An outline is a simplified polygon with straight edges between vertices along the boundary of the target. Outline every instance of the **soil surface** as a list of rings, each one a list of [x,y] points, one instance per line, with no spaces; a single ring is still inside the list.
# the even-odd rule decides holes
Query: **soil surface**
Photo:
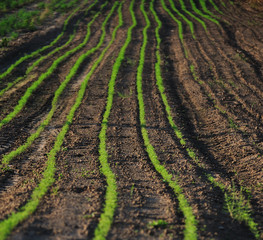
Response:
[[[168,0],[164,0],[168,11],[162,5],[162,1],[155,0],[153,6],[162,25],[159,31],[161,43],[158,50],[156,34],[157,23],[150,9],[150,1],[145,1],[144,7],[151,23],[146,33],[148,37],[143,68],[142,85],[146,125],[141,125],[136,81],[144,36],[143,30],[147,24],[139,1],[135,1],[133,8],[137,24],[132,30],[131,39],[116,78],[113,100],[108,122],[102,122],[108,100],[108,88],[116,59],[126,40],[128,28],[134,23],[129,7],[132,1],[125,1],[122,6],[123,25],[118,29],[114,42],[106,52],[90,78],[83,98],[64,139],[60,150],[56,156],[55,180],[41,199],[35,211],[13,228],[7,239],[92,239],[104,211],[107,180],[101,171],[100,154],[100,133],[103,125],[107,123],[106,144],[109,165],[116,178],[117,190],[117,207],[106,239],[184,239],[185,229],[185,219],[177,196],[153,165],[146,149],[141,129],[146,129],[151,143],[161,164],[178,184],[195,217],[198,239],[263,239],[263,56],[263,13],[247,4],[242,5],[229,1],[206,1],[206,10],[198,0],[184,0],[185,11],[179,1],[173,1],[181,16],[173,10]],[[82,83],[111,40],[113,31],[119,23],[117,7],[105,26],[105,37],[101,46],[84,60],[59,97],[54,113],[49,123],[30,146],[11,160],[7,165],[0,165],[0,224],[12,214],[21,211],[42,179],[49,155],[75,101]],[[7,123],[0,127],[0,153],[1,159],[25,143],[43,122],[50,112],[55,92],[68,75],[73,66],[80,57],[99,43],[102,35],[101,27],[115,2],[110,0],[90,26],[90,37],[86,45],[66,57],[30,96],[22,110]],[[20,80],[0,96],[0,122],[13,111],[27,90],[42,74],[47,72],[56,60],[81,44],[87,33],[87,26],[103,4],[99,1],[90,11],[86,11],[90,4],[85,5],[72,16],[63,35],[55,45],[21,63],[0,80],[0,91],[20,76]],[[23,35],[0,52],[0,73],[4,72],[21,57],[49,44],[62,32],[64,21],[69,16],[60,16],[43,29]],[[186,144],[181,143],[169,121],[166,108],[156,82],[156,50],[160,51],[162,79],[173,122],[181,132]],[[235,218],[235,211],[229,211],[225,198],[230,191],[234,200],[236,195],[242,199],[241,208],[249,207],[247,213],[257,226],[256,234],[249,226],[248,221]],[[41,57],[49,55],[27,74],[26,69]],[[208,174],[224,186],[225,190],[209,181]],[[194,24],[192,33],[188,23],[183,19],[182,15]],[[63,46],[73,33],[74,37],[70,44]],[[182,23],[182,35],[179,34],[178,21]],[[190,157],[189,148],[195,153],[195,157]],[[153,224],[161,219],[166,224]],[[53,54],[49,54],[58,47],[62,48]],[[199,11],[193,11],[193,3]],[[175,18],[169,15],[169,10]]]

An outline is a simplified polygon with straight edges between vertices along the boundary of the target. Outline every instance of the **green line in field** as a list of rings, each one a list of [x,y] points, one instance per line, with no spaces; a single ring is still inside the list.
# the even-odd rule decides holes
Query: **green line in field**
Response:
[[[60,39],[64,34],[67,27],[68,23],[71,18],[80,8],[81,7],[79,7],[75,9],[65,21],[64,24],[62,32],[57,36],[57,38],[48,45],[45,46],[33,52],[22,57],[13,64],[4,72],[0,74],[0,80],[5,77],[13,71],[13,69],[21,63],[30,58],[35,56],[39,54],[45,50],[55,45]],[[97,1],[99,0],[95,0]]]
[[[67,85],[70,81],[76,74],[79,68],[85,59],[99,49],[102,45],[105,38],[105,32],[104,30],[105,26],[109,19],[107,16],[103,23],[101,29],[102,33],[99,41],[97,45],[80,56],[71,69],[69,73],[61,84],[56,91],[55,91],[53,100],[51,105],[52,107],[48,114],[46,118],[40,125],[36,131],[36,132],[32,134],[29,136],[24,144],[20,146],[16,149],[9,153],[3,156],[2,163],[0,166],[0,169],[4,169],[10,162],[11,160],[23,152],[29,147],[30,147],[35,140],[35,139],[39,137],[41,133],[50,122],[54,114],[57,107],[57,103],[60,96],[63,92]],[[88,24],[87,34],[90,35],[91,33],[91,29],[90,31],[91,24]]]
[[[163,8],[173,20],[177,23],[178,29],[179,38],[181,42],[186,58],[188,58],[188,54],[184,44],[183,31],[183,29],[182,22],[175,17],[172,13],[167,7],[164,1],[165,0],[161,0],[161,3]]]
[[[223,15],[223,12],[221,11],[220,10],[216,4],[215,4],[213,0],[209,0],[209,1],[214,8],[217,12]]]
[[[185,22],[189,25],[190,29],[193,39],[197,39],[196,38],[194,34],[194,28],[193,23],[182,14],[175,6],[174,2],[171,0],[169,0],[169,2],[173,11],[177,13],[180,17],[184,19]]]
[[[147,129],[146,128],[145,109],[143,97],[142,78],[143,71],[145,58],[145,53],[148,40],[147,31],[150,26],[150,22],[144,7],[145,0],[142,1],[140,8],[144,16],[146,22],[146,26],[143,30],[143,43],[140,52],[140,58],[138,67],[137,72],[137,94],[139,109],[139,116],[141,128],[141,131],[144,142],[145,147],[149,157],[156,170],[163,178],[173,190],[178,199],[180,208],[185,218],[185,222],[184,239],[197,239],[196,227],[197,223],[194,215],[192,209],[183,194],[181,189],[179,185],[176,181],[172,180],[172,175],[168,173],[164,166],[159,161],[156,153],[154,148],[150,142]],[[151,9],[158,24],[156,29],[157,45],[157,52],[160,45],[160,40],[158,32],[161,27],[161,23],[158,18],[153,8],[153,2],[151,2]],[[158,56],[157,61],[161,60]],[[156,68],[157,72],[159,70],[157,66]]]
[[[200,3],[203,10],[207,15],[208,13],[208,17],[210,17],[206,19],[210,19],[208,20],[212,21],[216,23],[216,21],[217,20],[213,19],[218,17],[216,16],[210,11],[208,9],[206,5],[206,0],[199,0]],[[219,24],[218,22],[217,24]],[[205,15],[204,16],[205,18]]]
[[[197,17],[193,14],[187,10],[183,0],[179,0],[181,5],[182,10],[187,13],[187,14],[193,18],[201,24],[205,30],[206,32],[207,30],[207,28],[205,22],[201,20],[201,19]]]
[[[226,5],[224,1],[222,0],[220,0],[221,5],[226,8]]]
[[[7,115],[4,119],[0,121],[0,129],[6,124],[12,120],[23,108],[26,104],[29,98],[32,94],[46,78],[50,76],[56,69],[58,65],[68,57],[79,50],[85,46],[88,41],[90,37],[90,34],[87,34],[83,42],[73,49],[70,50],[55,60],[51,66],[45,73],[41,74],[39,78],[28,88],[27,89],[25,93],[20,99],[18,103],[14,108],[12,112]],[[88,26],[89,26],[93,23],[100,13],[101,12],[98,12],[89,23]],[[103,8],[106,6],[108,2],[106,2],[100,7]],[[92,4],[93,7],[96,2],[96,1]]]
[[[50,186],[54,183],[55,179],[54,177],[56,169],[56,154],[60,151],[63,141],[68,130],[73,121],[75,114],[81,103],[85,94],[88,82],[90,78],[102,60],[105,54],[115,40],[117,31],[119,27],[119,24],[113,31],[111,40],[107,46],[102,52],[99,57],[94,63],[91,68],[89,72],[82,83],[77,96],[76,100],[69,113],[67,119],[57,137],[53,147],[48,155],[48,159],[46,163],[46,168],[42,175],[43,177],[40,182],[38,186],[34,189],[30,200],[22,207],[16,212],[14,212],[6,219],[0,222],[0,240],[4,240],[18,224],[34,213],[42,198],[47,192]],[[112,15],[118,4],[118,2],[115,2],[108,16]],[[106,34],[105,25],[103,29],[104,34]]]
[[[113,219],[115,210],[117,206],[117,190],[116,179],[114,174],[111,170],[108,161],[108,154],[106,144],[107,139],[106,134],[108,125],[107,125],[111,110],[113,102],[115,83],[119,70],[123,60],[124,60],[125,52],[132,38],[132,32],[133,28],[137,25],[137,23],[133,9],[135,0],[132,0],[129,9],[132,19],[133,24],[129,27],[126,40],[119,53],[117,57],[113,66],[111,77],[108,87],[108,92],[107,103],[103,117],[100,134],[99,135],[100,142],[99,147],[99,158],[101,165],[101,169],[106,178],[107,184],[104,209],[102,214],[101,214],[99,223],[95,231],[94,239],[99,240],[106,239],[108,233],[110,229]],[[123,19],[120,19],[121,24]]]
[[[57,52],[61,50],[67,46],[68,46],[75,36],[76,33],[74,31],[74,34],[70,35],[70,37],[68,41],[63,45],[62,46],[55,49],[51,52],[45,56],[41,57],[29,67],[27,68],[26,75],[23,77],[19,77],[15,79],[15,81],[8,83],[7,87],[1,90],[0,93],[0,97],[2,97],[4,93],[14,86],[16,84],[26,77],[34,68],[35,67],[41,62]]]
[[[195,2],[192,0],[190,0],[190,1],[192,8],[197,15],[198,13],[198,15],[207,19],[210,21],[211,21],[217,24],[218,25],[220,25],[218,21],[217,20],[212,18],[208,15],[205,14],[197,8]]]

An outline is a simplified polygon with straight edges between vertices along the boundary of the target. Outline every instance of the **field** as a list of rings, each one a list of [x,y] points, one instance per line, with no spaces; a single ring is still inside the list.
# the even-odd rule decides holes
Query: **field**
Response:
[[[0,229],[0,239],[177,239],[263,239],[263,15],[259,1],[243,3],[223,0],[136,0],[116,1],[86,0],[80,1],[54,0],[50,1],[22,0],[18,1],[3,1],[0,5]]]

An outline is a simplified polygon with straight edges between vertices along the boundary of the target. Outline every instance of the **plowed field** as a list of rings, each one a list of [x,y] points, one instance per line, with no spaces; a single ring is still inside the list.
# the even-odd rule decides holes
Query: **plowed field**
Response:
[[[246,5],[240,5],[236,2],[217,0],[147,0],[105,1],[95,0],[80,4],[78,8],[53,23],[46,29],[30,33],[0,52],[0,239],[225,239],[263,239],[263,13]]]

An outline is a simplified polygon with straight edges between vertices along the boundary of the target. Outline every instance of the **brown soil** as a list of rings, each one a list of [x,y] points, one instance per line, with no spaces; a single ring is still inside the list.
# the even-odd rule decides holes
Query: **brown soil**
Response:
[[[213,0],[224,14],[220,15],[212,6],[207,4],[210,11],[218,17],[219,26],[203,17],[207,31],[195,20],[190,18],[194,25],[196,40],[192,38],[189,28],[183,19],[184,43],[189,55],[186,59],[178,33],[178,26],[162,8],[160,1],[155,1],[154,7],[162,23],[160,32],[161,42],[162,75],[166,94],[174,122],[182,132],[187,144],[183,148],[170,125],[155,80],[156,46],[154,17],[150,14],[148,0],[145,4],[151,23],[148,33],[148,39],[143,76],[143,91],[148,135],[160,162],[179,184],[197,219],[198,239],[255,239],[245,223],[234,220],[226,210],[223,191],[211,184],[206,177],[208,173],[226,186],[234,185],[237,190],[246,189],[244,197],[250,200],[251,214],[263,239],[263,133],[263,26],[263,17],[261,12],[245,5],[232,4],[225,0],[226,8],[219,1]],[[89,81],[85,96],[76,114],[57,157],[55,182],[41,201],[36,211],[13,230],[9,239],[92,239],[105,204],[106,178],[100,171],[99,152],[99,134],[107,101],[108,85],[115,60],[126,39],[127,30],[132,23],[129,7],[130,0],[123,4],[123,25],[118,31],[115,41]],[[116,80],[115,92],[107,130],[107,141],[108,161],[117,181],[118,204],[107,239],[183,239],[185,220],[174,192],[156,171],[147,154],[141,133],[136,88],[136,77],[143,37],[142,32],[146,23],[140,8],[140,2],[135,1],[134,11],[138,23],[132,34],[132,40],[127,50]],[[24,205],[41,179],[49,151],[53,148],[54,142],[74,102],[81,83],[102,51],[111,39],[111,33],[119,21],[116,10],[106,27],[106,38],[101,48],[86,59],[59,99],[58,106],[50,123],[35,142],[23,153],[11,161],[8,169],[0,173],[0,221],[5,219]],[[46,79],[32,95],[25,107],[14,119],[0,129],[0,150],[1,158],[25,142],[45,118],[50,110],[54,93],[79,57],[98,43],[101,33],[100,28],[113,3],[110,2],[93,24],[91,30],[91,37],[87,45],[61,63],[51,76]],[[80,44],[86,36],[86,25],[92,18],[91,14],[85,15],[82,10],[74,16],[61,40],[55,46],[40,54],[47,54],[67,41],[78,20],[77,33],[70,45],[43,62],[19,83],[0,97],[1,120],[12,110],[26,90],[57,58]],[[5,70],[20,57],[50,43],[61,31],[64,17],[59,18],[45,30],[27,33],[27,37],[21,37],[0,55],[0,73]],[[9,82],[25,74],[26,69],[40,56],[22,63],[0,82],[0,90],[6,87]],[[187,155],[186,147],[193,149],[202,165],[199,165]],[[151,221],[166,220],[167,226],[150,226]],[[191,12],[190,1],[184,0],[186,7]],[[176,8],[181,9],[180,4],[175,1]],[[200,2],[194,0],[200,10]],[[92,11],[98,11],[99,3]],[[190,71],[193,66],[196,74]]]

